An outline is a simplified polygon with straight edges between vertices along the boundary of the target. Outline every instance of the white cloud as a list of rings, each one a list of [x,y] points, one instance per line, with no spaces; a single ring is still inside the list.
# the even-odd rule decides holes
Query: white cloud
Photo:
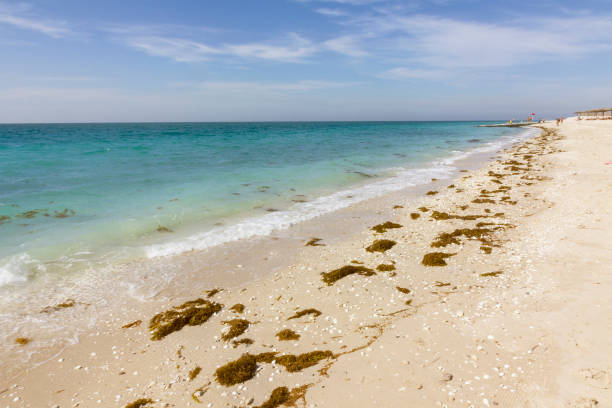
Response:
[[[346,55],[354,57],[364,57],[369,55],[369,53],[360,48],[360,39],[361,38],[349,35],[338,37],[327,41],[324,43],[326,47],[333,51]]]
[[[322,8],[321,8],[314,10],[318,13],[323,15],[335,17],[349,15],[346,11],[338,9]]]
[[[199,42],[187,39],[155,36],[145,36],[127,37],[123,40],[127,45],[145,52],[150,55],[170,58],[180,62],[191,62],[204,60],[213,55],[222,56],[229,56],[291,62],[296,62],[316,52],[317,48],[308,40],[292,32],[283,44],[252,43],[234,44],[224,44],[217,46],[212,46]]]
[[[440,79],[445,78],[449,76],[449,72],[445,70],[435,69],[418,69],[403,67],[397,67],[384,72],[379,75],[381,78],[394,79]]]
[[[54,38],[59,38],[70,34],[71,30],[67,28],[67,24],[62,21],[47,20],[34,16],[29,13],[30,7],[25,4],[20,4],[12,6],[0,1],[0,24],[6,24],[21,29],[35,31]]]
[[[206,92],[237,93],[241,94],[248,93],[253,93],[259,95],[263,93],[306,92],[316,90],[333,88],[351,86],[356,83],[313,80],[301,80],[293,82],[277,82],[255,81],[209,81],[193,83],[184,83],[176,84],[179,86]]]
[[[184,39],[153,36],[140,36],[138,37],[130,37],[125,40],[126,44],[153,56],[166,57],[181,62],[192,62],[204,60],[208,56],[212,54],[220,54],[221,51],[203,44],[193,41]]]

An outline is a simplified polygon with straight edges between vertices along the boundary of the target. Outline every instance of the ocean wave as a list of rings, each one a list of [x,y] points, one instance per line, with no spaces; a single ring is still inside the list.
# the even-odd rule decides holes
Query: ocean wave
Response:
[[[201,250],[229,242],[245,239],[270,235],[273,231],[284,230],[296,224],[349,206],[353,204],[391,192],[428,183],[434,178],[440,179],[452,177],[458,169],[452,164],[475,154],[497,151],[515,142],[532,136],[538,130],[530,129],[519,134],[482,145],[466,151],[457,151],[449,157],[435,161],[429,167],[417,169],[399,168],[394,176],[357,187],[345,190],[304,203],[296,203],[288,209],[267,214],[262,216],[250,218],[229,226],[215,228],[211,230],[174,241],[147,246],[144,250],[147,257],[151,258],[176,255],[195,250]]]
[[[7,258],[0,261],[0,286],[24,283],[28,281],[31,275],[37,272],[45,272],[45,266],[39,261],[33,258],[26,253],[22,253]]]

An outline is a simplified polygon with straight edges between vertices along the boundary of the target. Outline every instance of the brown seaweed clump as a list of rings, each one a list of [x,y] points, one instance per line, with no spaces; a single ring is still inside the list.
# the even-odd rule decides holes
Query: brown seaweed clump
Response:
[[[334,356],[332,352],[328,350],[324,351],[314,351],[297,355],[283,355],[276,358],[277,364],[283,365],[288,372],[298,372],[306,368],[316,365],[319,361],[330,358]]]
[[[480,249],[486,254],[491,254],[492,252],[492,248],[488,246],[481,246]]]
[[[499,270],[500,271],[496,271],[484,273],[480,274],[480,276],[485,277],[495,277],[500,275],[503,274],[503,271]]]
[[[247,345],[247,346],[253,344],[254,342],[255,341],[249,338],[242,338],[244,339],[237,340],[233,340],[232,343],[233,348],[235,348],[242,344]]]
[[[48,306],[42,309],[40,313],[49,313],[72,307],[76,304],[75,300],[71,299],[67,299],[66,301],[53,306]]]
[[[393,209],[397,209],[404,208],[403,206],[399,205],[395,205],[394,204]]]
[[[366,251],[371,252],[379,252],[383,253],[390,249],[397,244],[396,243],[395,241],[384,239],[380,239],[382,240],[375,240],[371,245],[366,248]]]
[[[75,211],[70,209],[65,208],[63,212],[54,211],[54,213],[53,217],[58,218],[67,218],[75,215]]]
[[[194,326],[203,324],[215,313],[219,312],[224,307],[220,304],[199,298],[198,299],[186,302],[182,305],[176,306],[169,310],[157,314],[150,320],[149,327],[152,340],[160,340],[172,333],[181,330],[185,325]]]
[[[248,328],[250,324],[249,320],[241,319],[233,319],[228,321],[223,321],[223,323],[230,326],[229,331],[225,334],[221,336],[224,341],[228,341],[243,334]]]
[[[419,207],[418,210],[422,212],[426,212],[430,210],[426,207],[422,206],[423,207]]]
[[[284,329],[277,333],[276,333],[275,337],[276,335],[280,341],[284,341],[297,340],[300,338],[300,335],[290,329]]]
[[[245,308],[246,307],[242,304],[238,304],[240,303],[236,304],[231,307],[230,306],[230,310],[235,311],[233,312],[241,314],[244,312]]]
[[[402,228],[402,225],[388,221],[387,222],[373,226],[371,229],[372,230],[378,233],[383,233],[390,229]]]
[[[492,230],[485,228],[475,228],[473,229],[463,228],[461,229],[456,229],[450,233],[442,233],[437,236],[435,241],[431,242],[431,247],[445,247],[451,244],[461,244],[460,237],[463,236],[469,239],[478,239],[481,243],[486,244],[491,244],[490,237]]]
[[[483,215],[463,215],[450,214],[445,212],[441,212],[434,210],[430,216],[432,218],[436,220],[447,220],[451,219],[470,220],[475,220],[479,218],[485,218],[489,216]]]
[[[381,264],[376,267],[376,269],[379,271],[384,272],[393,271],[396,269],[395,265],[391,264]]]
[[[326,246],[323,244],[318,243],[323,239],[319,238],[312,238],[304,245],[307,246]]]
[[[15,341],[16,343],[23,346],[24,345],[28,344],[31,340],[30,338],[24,337],[19,337],[15,339]]]
[[[196,366],[194,369],[190,370],[189,375],[189,380],[192,381],[198,376],[201,371],[202,370],[200,366]]]
[[[0,215],[0,224],[4,224],[3,223],[8,221],[12,218],[9,216],[2,215],[1,217]]]
[[[400,292],[404,294],[410,294],[411,292],[411,290],[406,288],[401,288],[403,287],[396,286],[396,289]]]
[[[131,328],[139,326],[142,322],[142,320],[137,320],[130,323],[126,324],[121,327],[124,329]]]
[[[314,315],[314,317],[318,317],[322,314],[319,310],[312,308],[307,308],[309,309],[304,309],[295,313],[295,314],[287,319],[288,320],[299,318],[306,315]]]
[[[125,408],[141,408],[154,403],[153,399],[147,398],[141,398],[137,400],[130,403],[125,406]]]
[[[254,408],[276,408],[285,403],[289,401],[290,393],[287,387],[276,387],[272,392],[268,400],[261,405]]]
[[[411,213],[410,214],[411,219],[415,220],[419,218],[420,216],[420,214],[415,212]]]
[[[424,255],[422,262],[423,265],[428,266],[447,266],[445,259],[456,255],[456,253],[451,253],[433,252]]]
[[[426,194],[426,195],[431,196],[438,194],[438,191],[428,191]]]
[[[215,288],[210,290],[205,291],[206,295],[207,293],[207,298],[210,298],[221,292],[224,289]]]
[[[346,265],[342,267],[322,274],[321,275],[323,276],[322,280],[328,285],[332,285],[339,280],[347,276],[354,274],[358,274],[364,276],[371,276],[376,273],[371,269],[363,266],[350,265]]]
[[[157,232],[161,232],[168,233],[173,232],[172,230],[166,227],[159,225],[158,226],[156,230]]]
[[[242,355],[239,359],[230,362],[218,368],[215,372],[215,377],[220,384],[226,386],[230,386],[247,381],[255,376],[257,368],[257,357],[248,353]]]
[[[478,198],[473,200],[472,199],[472,203],[480,204],[487,203],[495,204],[495,200],[490,199],[486,198]]]

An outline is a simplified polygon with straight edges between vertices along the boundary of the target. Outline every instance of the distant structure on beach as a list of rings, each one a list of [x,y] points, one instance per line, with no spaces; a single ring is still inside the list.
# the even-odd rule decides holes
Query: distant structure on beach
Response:
[[[584,111],[579,111],[575,112],[578,116],[578,120],[584,120],[582,119],[591,120],[601,120],[605,119],[610,120],[612,119],[612,108],[603,108],[601,109],[596,109]]]

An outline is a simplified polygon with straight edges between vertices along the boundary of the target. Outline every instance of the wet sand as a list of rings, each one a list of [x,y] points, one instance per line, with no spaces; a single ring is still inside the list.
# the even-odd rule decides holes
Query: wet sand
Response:
[[[438,184],[418,198],[395,194],[370,201],[352,213],[351,227],[339,232],[340,222],[317,231],[304,230],[303,238],[294,240],[301,250],[283,258],[284,248],[271,244],[248,257],[232,258],[231,248],[217,261],[243,265],[271,263],[268,274],[253,273],[252,282],[241,287],[224,287],[216,294],[204,292],[220,285],[204,273],[201,280],[191,276],[175,286],[186,290],[164,294],[136,310],[124,310],[48,360],[2,379],[0,406],[21,407],[125,406],[140,399],[141,406],[230,406],[262,406],[270,397],[289,406],[408,406],[591,407],[612,405],[612,336],[610,291],[612,287],[612,228],[609,154],[612,146],[612,123],[566,121],[563,125],[517,145],[481,169],[465,173],[450,186]],[[152,334],[148,327],[153,315],[184,305],[161,317],[173,321]],[[379,234],[369,228],[386,220],[398,224]],[[426,253],[453,254],[447,257],[431,256],[434,266],[422,265]],[[246,331],[231,339],[227,334],[231,325],[238,332],[248,324]],[[190,265],[198,259],[190,253],[181,261]],[[322,239],[313,246],[300,246],[313,237]],[[35,339],[18,350],[24,353],[36,344]],[[276,334],[286,329],[285,336],[294,340],[280,340]],[[312,311],[292,319],[297,311]],[[184,304],[201,296],[200,302]]]

